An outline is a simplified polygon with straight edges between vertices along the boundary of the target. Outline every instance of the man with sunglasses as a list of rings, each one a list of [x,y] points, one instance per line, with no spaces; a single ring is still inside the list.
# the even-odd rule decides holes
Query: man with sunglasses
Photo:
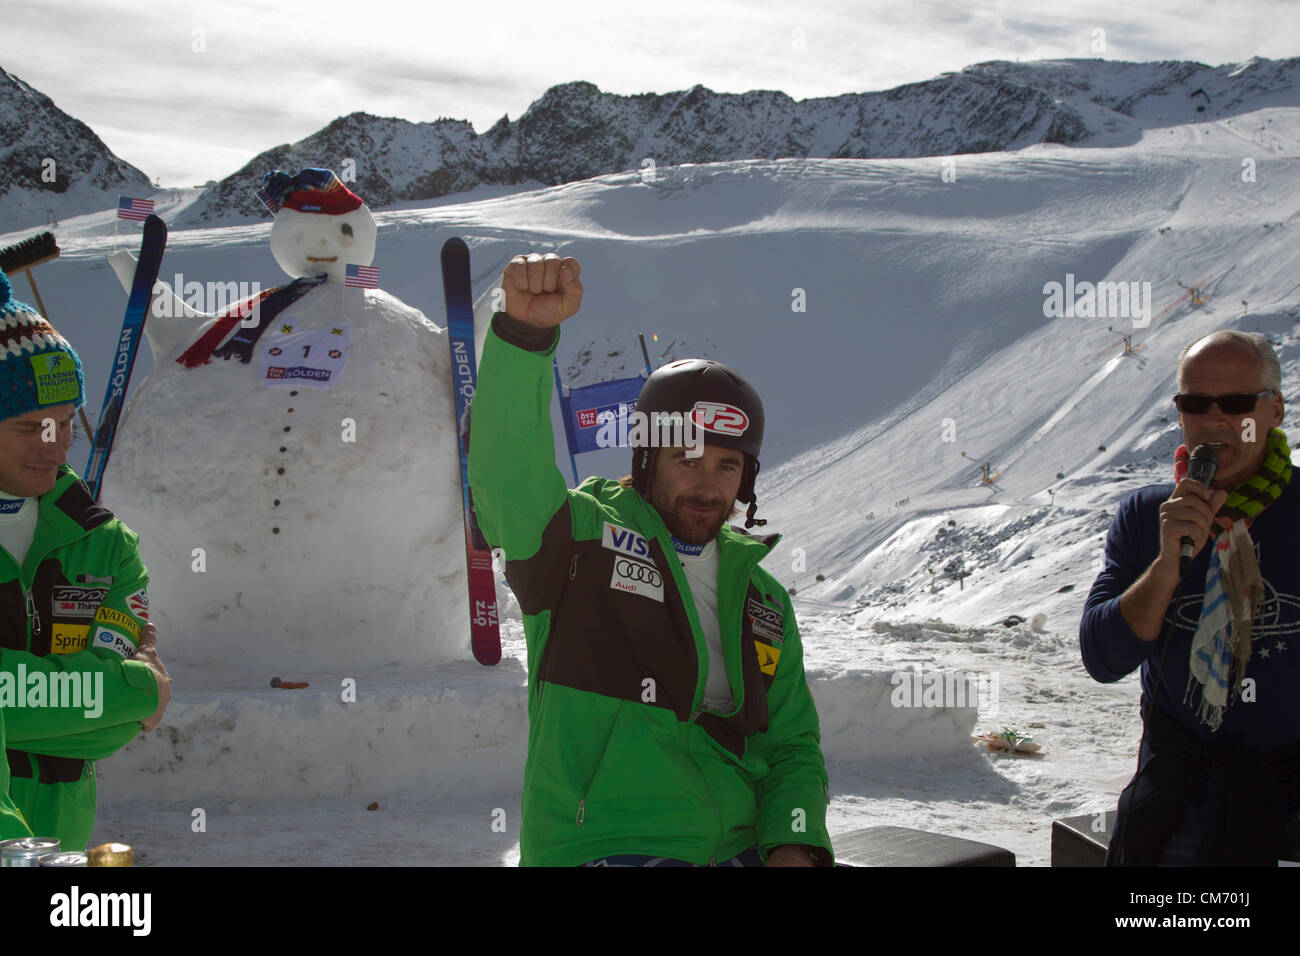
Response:
[[[1107,865],[1270,865],[1300,856],[1300,518],[1300,492],[1293,481],[1290,451],[1280,426],[1284,415],[1280,368],[1270,344],[1258,335],[1222,330],[1191,343],[1180,357],[1176,403],[1185,444],[1176,455],[1175,484],[1144,488],[1123,500],[1108,532],[1103,569],[1088,596],[1079,634],[1084,665],[1097,681],[1114,682],[1141,666],[1143,733],[1136,776],[1121,795]],[[1204,443],[1217,449],[1217,470],[1209,486],[1187,476],[1186,451]],[[1194,557],[1180,575],[1180,553],[1189,539]]]

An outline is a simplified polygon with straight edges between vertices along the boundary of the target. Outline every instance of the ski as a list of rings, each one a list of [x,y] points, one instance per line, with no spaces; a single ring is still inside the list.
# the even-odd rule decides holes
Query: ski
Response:
[[[452,383],[455,403],[465,532],[472,650],[476,660],[483,665],[494,665],[500,661],[501,652],[495,584],[491,550],[478,532],[474,519],[468,472],[469,409],[476,385],[474,322],[469,251],[465,241],[453,237],[444,243],[440,253],[451,357]]]
[[[104,401],[93,438],[91,452],[83,478],[94,499],[98,501],[104,473],[112,447],[143,330],[147,311],[151,302],[167,239],[167,229],[163,220],[151,213],[144,222],[142,243]]]

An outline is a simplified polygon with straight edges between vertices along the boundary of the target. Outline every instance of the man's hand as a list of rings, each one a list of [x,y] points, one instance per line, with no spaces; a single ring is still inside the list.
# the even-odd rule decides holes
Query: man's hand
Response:
[[[1211,489],[1197,481],[1186,478],[1177,484],[1170,498],[1160,506],[1160,553],[1148,568],[1120,597],[1119,608],[1124,621],[1138,638],[1146,642],[1156,641],[1162,632],[1165,614],[1180,581],[1179,564],[1183,537],[1192,538],[1196,554],[1203,548],[1215,525],[1215,515],[1226,499],[1228,491]]]
[[[816,865],[805,847],[800,845],[784,845],[775,848],[769,852],[765,863],[766,867],[786,866],[795,867],[812,867]]]
[[[1176,579],[1183,537],[1191,538],[1194,543],[1194,555],[1199,554],[1214,531],[1214,517],[1228,495],[1227,490],[1214,490],[1195,480],[1185,477],[1175,488],[1170,498],[1160,506],[1161,530],[1161,547],[1157,563]]]
[[[144,732],[152,731],[160,722],[171,696],[170,688],[171,678],[156,651],[157,627],[151,622],[146,624],[136,654],[130,659],[146,664],[153,673],[157,683],[159,702],[156,711],[147,719],[142,722],[142,728]]]
[[[580,280],[580,265],[575,258],[569,257],[562,259],[554,253],[543,255],[533,253],[514,257],[504,271],[502,279],[507,314],[517,320],[542,329],[555,327],[579,311],[583,290]]]

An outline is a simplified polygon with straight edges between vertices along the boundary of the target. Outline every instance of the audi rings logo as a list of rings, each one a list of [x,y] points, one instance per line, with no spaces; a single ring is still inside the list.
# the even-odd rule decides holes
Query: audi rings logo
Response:
[[[625,559],[618,559],[615,564],[615,571],[621,577],[628,580],[646,584],[656,588],[662,586],[663,580],[657,569],[648,565]]]

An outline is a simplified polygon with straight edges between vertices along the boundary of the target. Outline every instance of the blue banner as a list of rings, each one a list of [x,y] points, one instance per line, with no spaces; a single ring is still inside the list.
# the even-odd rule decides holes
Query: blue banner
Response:
[[[616,447],[616,437],[627,432],[627,425],[619,426],[618,419],[623,418],[636,409],[636,400],[645,382],[644,377],[639,376],[569,389],[567,397],[561,391],[560,402],[565,421],[565,431],[571,455],[598,450],[597,436],[603,431],[607,438],[613,436],[615,440],[607,443],[611,447]],[[614,423],[612,428],[605,423],[612,419]]]

